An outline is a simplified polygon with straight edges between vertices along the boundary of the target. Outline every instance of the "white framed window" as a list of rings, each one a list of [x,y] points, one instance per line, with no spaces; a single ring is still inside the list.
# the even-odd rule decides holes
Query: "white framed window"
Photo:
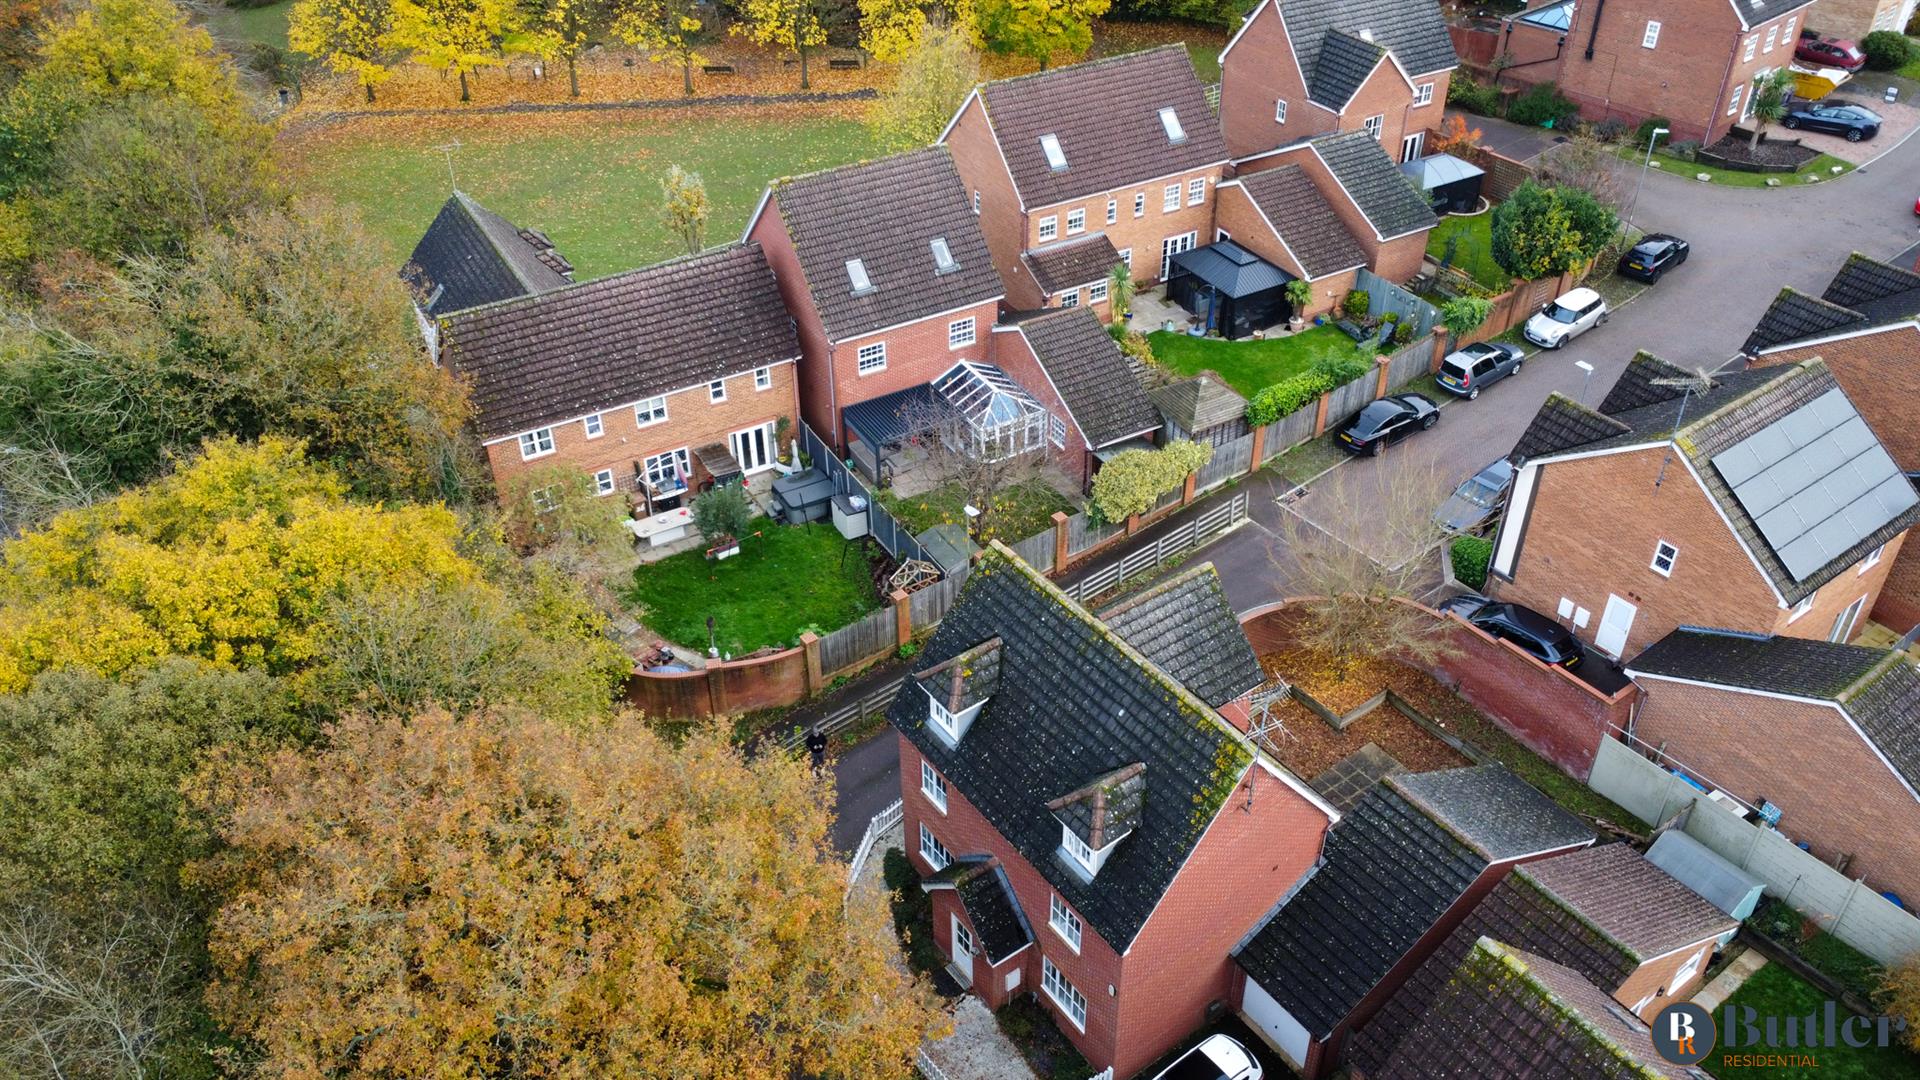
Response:
[[[1070,828],[1063,825],[1063,848],[1085,869],[1091,874],[1097,867],[1095,851]]]
[[[920,853],[925,861],[936,870],[944,869],[951,861],[951,857],[947,850],[933,835],[923,822],[920,826]]]
[[[691,476],[690,455],[687,447],[676,450],[649,456],[643,460],[642,471],[648,482],[662,492],[676,490],[685,483],[685,479]]]
[[[1663,540],[1658,540],[1650,566],[1652,570],[1666,577],[1670,577],[1678,554],[1677,547]]]
[[[1788,18],[1784,24],[1782,32],[1782,40],[1786,42],[1792,42],[1794,40],[1794,34],[1797,21],[1797,15]]]
[[[710,403],[719,403],[727,400],[727,396],[724,379],[710,381],[708,387]]]
[[[603,415],[597,413],[585,417],[582,422],[585,435],[589,439],[601,437],[604,433]]]
[[[1382,138],[1384,123],[1384,114],[1377,114],[1364,120],[1362,126],[1364,131],[1371,137],[1377,140]]]
[[[1287,119],[1288,102],[1284,99],[1276,99],[1275,108],[1274,119],[1277,124],[1285,124]]]
[[[605,496],[613,493],[616,489],[614,472],[611,468],[599,470],[593,474],[596,496]]]
[[[549,427],[520,434],[518,438],[520,451],[524,461],[554,453],[555,447],[553,428]]]
[[[1231,240],[1231,233],[1227,230],[1223,228],[1216,228],[1215,243]]]
[[[1118,199],[1110,197],[1107,201],[1105,222],[1110,225],[1116,223],[1118,219]]]
[[[1130,248],[1119,249],[1118,254],[1122,263],[1130,269],[1132,265]]]
[[[1087,1008],[1086,998],[1069,982],[1049,958],[1043,956],[1043,989],[1049,998],[1079,1031],[1085,1032]]]
[[[1043,242],[1055,239],[1058,234],[1058,219],[1056,215],[1049,215],[1038,219],[1037,227],[1037,236],[1039,241]]]
[[[1881,544],[1868,553],[1857,570],[1857,574],[1864,574],[1867,570],[1881,563],[1885,545]]]
[[[1109,283],[1103,280],[1090,285],[1088,289],[1088,300],[1089,304],[1107,301],[1109,293]]]
[[[1795,621],[1809,613],[1812,609],[1817,596],[1809,595],[1794,605],[1789,617],[1789,623]]]
[[[1077,955],[1081,950],[1083,929],[1081,921],[1065,904],[1057,893],[1050,895],[1049,925],[1073,950]]]
[[[981,196],[981,192],[976,188],[972,195],[972,211],[976,216],[980,214],[982,201]]]
[[[857,373],[863,375],[885,370],[887,363],[886,343],[882,341],[861,346],[857,352]]]
[[[1187,202],[1190,206],[1203,204],[1205,200],[1206,186],[1206,181],[1204,177],[1190,180],[1187,186]]]
[[[1066,231],[1070,235],[1085,231],[1086,213],[1085,208],[1076,208],[1066,213]]]
[[[643,400],[634,406],[636,425],[643,427],[666,421],[668,417],[667,399],[664,395]]]
[[[949,349],[960,348],[974,344],[976,340],[976,322],[975,317],[970,316],[949,323],[948,332]]]
[[[1434,85],[1431,81],[1416,85],[1413,101],[1413,107],[1425,106],[1431,103],[1433,97]]]
[[[557,487],[550,486],[532,490],[528,493],[530,500],[538,513],[548,513],[554,511],[559,505],[559,492]]]
[[[1064,420],[1060,417],[1049,415],[1049,440],[1055,448],[1063,449],[1066,444],[1067,427]]]
[[[1726,110],[1727,115],[1735,115],[1738,113],[1744,90],[1744,86],[1738,86],[1734,88]]]
[[[1060,306],[1063,308],[1070,308],[1079,306],[1080,296],[1080,291],[1077,289],[1060,294]]]
[[[1643,34],[1642,44],[1643,48],[1652,49],[1656,47],[1660,35],[1661,23],[1656,20],[1649,20],[1646,24]]]
[[[959,734],[959,725],[952,712],[929,694],[929,717],[949,738],[950,742],[957,741]]]
[[[1765,42],[1761,51],[1764,53],[1770,53],[1778,42],[1779,32],[1779,27],[1774,27],[1767,30]]]
[[[1170,212],[1178,210],[1181,205],[1181,189],[1182,185],[1178,182],[1166,184],[1163,190],[1163,212]]]
[[[1164,107],[1159,110],[1159,116],[1168,139],[1171,144],[1180,144],[1186,140],[1186,134],[1174,108],[1170,107]]]
[[[1138,218],[1144,215],[1146,203],[1146,192],[1135,192],[1133,203],[1133,217]]]
[[[1634,1004],[1631,1011],[1637,1016],[1654,1000],[1657,995],[1655,992],[1650,992]]]
[[[1681,987],[1697,972],[1709,949],[1703,949],[1691,957],[1676,973],[1671,982],[1671,987],[1676,990]]]
[[[756,391],[763,391],[772,388],[772,371],[770,366],[755,369],[753,375],[754,387]]]
[[[921,789],[926,798],[944,814],[948,811],[948,786],[946,781],[924,758],[921,763]]]
[[[1748,35],[1745,39],[1744,44],[1743,61],[1749,61],[1753,60],[1756,54],[1759,37],[1758,33]]]
[[[1837,615],[1832,625],[1828,639],[1829,643],[1845,644],[1851,640],[1859,616],[1864,606],[1866,597],[1862,596]]]

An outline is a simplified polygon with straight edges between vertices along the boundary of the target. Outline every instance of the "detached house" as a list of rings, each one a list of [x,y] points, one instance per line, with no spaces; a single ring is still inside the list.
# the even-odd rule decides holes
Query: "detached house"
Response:
[[[1252,10],[1221,54],[1220,118],[1229,151],[1236,159],[1258,154],[1307,137],[1333,132],[1364,132],[1399,163],[1421,157],[1428,129],[1438,128],[1452,70],[1459,65],[1440,7],[1429,0],[1264,0]]]
[[[910,856],[933,900],[934,939],[952,961],[949,971],[993,1008],[1020,994],[1034,994],[1093,1066],[1132,1076],[1167,1051],[1230,997],[1232,945],[1313,863],[1334,812],[1307,787],[1260,750],[1220,714],[1265,678],[1208,565],[1197,568],[1104,624],[996,541],[984,554],[890,708],[889,720],[899,732],[904,824]]]
[[[482,305],[561,288],[572,282],[573,268],[541,231],[519,228],[456,189],[416,245],[400,275],[410,288],[423,335],[436,359],[439,349],[437,320],[451,314]]]
[[[1087,304],[1107,318],[1106,280],[1115,264],[1126,263],[1137,282],[1154,283],[1167,277],[1173,256],[1213,241],[1214,196],[1229,155],[1184,46],[1169,46],[988,83],[969,95],[938,141],[951,150],[1006,288],[1009,304],[1018,309]]]
[[[1221,223],[1237,241],[1285,266],[1298,265],[1301,276],[1316,284],[1315,308],[1351,281],[1355,246],[1366,268],[1393,282],[1404,282],[1418,273],[1425,254],[1427,233],[1439,223],[1426,198],[1398,168],[1376,140],[1363,131],[1315,136],[1234,163],[1239,192],[1223,204],[1232,225]],[[1335,230],[1327,220],[1328,210],[1342,228]],[[1307,193],[1301,181],[1309,182],[1319,198]],[[1263,178],[1269,170],[1283,175]]]
[[[1483,898],[1517,865],[1590,845],[1595,837],[1585,825],[1497,763],[1459,769],[1391,776],[1375,784],[1329,833],[1324,853],[1301,884],[1287,894],[1233,951],[1243,976],[1239,999],[1240,1015],[1308,1080],[1329,1074],[1342,1057],[1349,1032],[1368,1021]]]
[[[1828,368],[1819,361],[1714,375],[1706,380],[1643,353],[1634,359],[1596,411],[1555,394],[1544,404],[1513,451],[1520,466],[1495,546],[1488,585],[1496,596],[1557,617],[1604,654],[1625,660],[1682,625],[1712,625],[1741,631],[1844,642],[1851,640],[1879,594],[1909,528],[1920,519],[1920,499]]]
[[[1672,632],[1634,659],[1627,671],[1645,691],[1633,732],[1644,743],[1662,748],[1677,765],[1753,806],[1769,803],[1779,812],[1778,828],[1827,861],[1843,859],[1846,873],[1898,891],[1909,904],[1920,895],[1920,854],[1912,839],[1920,833],[1920,674],[1905,653],[1780,636],[1769,637],[1688,628]]]
[[[1900,469],[1911,478],[1920,477],[1920,426],[1913,421],[1920,412],[1920,273],[1855,254],[1849,257],[1823,292],[1817,298],[1790,288],[1781,290],[1741,349],[1752,368],[1798,363],[1816,357],[1823,359]],[[1920,550],[1906,548],[1895,562],[1872,612],[1874,619],[1902,633],[1920,624]]]
[[[516,475],[557,462],[588,475],[600,496],[624,492],[651,513],[712,482],[757,474],[774,465],[778,422],[797,411],[795,364],[802,352],[759,245],[739,244],[588,282],[474,308],[440,320],[444,361],[471,387],[475,427],[497,485],[505,492]]]

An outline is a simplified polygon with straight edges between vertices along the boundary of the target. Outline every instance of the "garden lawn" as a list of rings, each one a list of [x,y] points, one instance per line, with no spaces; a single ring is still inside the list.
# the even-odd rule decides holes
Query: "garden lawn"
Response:
[[[707,617],[715,618],[717,647],[736,656],[768,646],[793,646],[803,628],[825,634],[879,607],[871,575],[871,557],[866,543],[848,543],[829,525],[781,526],[763,518],[755,520],[736,557],[711,563],[698,548],[637,567],[628,600],[640,607],[639,619],[654,632],[679,645],[704,651],[708,644]]]
[[[1450,265],[1473,277],[1481,286],[1498,291],[1505,291],[1513,278],[1493,260],[1490,247],[1492,211],[1472,216],[1448,216],[1442,218],[1439,225],[1428,234],[1427,253],[1437,263],[1446,259],[1449,240],[1457,237]]]
[[[1237,391],[1249,399],[1265,387],[1308,369],[1315,361],[1325,357],[1357,355],[1354,340],[1332,325],[1313,327],[1293,336],[1234,340],[1195,337],[1181,332],[1156,331],[1148,336],[1155,358],[1172,371],[1189,376],[1204,371],[1215,371]]]
[[[1035,479],[1013,485],[1002,491],[984,511],[976,532],[980,543],[995,539],[1014,544],[1052,527],[1052,515],[1056,512],[1075,513],[1076,507],[1043,480]],[[914,535],[940,524],[966,522],[964,492],[958,485],[948,485],[915,496],[897,497],[889,489],[879,492],[880,503]]]
[[[358,119],[283,138],[281,150],[299,187],[358,207],[395,266],[400,266],[449,194],[448,162],[438,148],[457,143],[452,162],[460,189],[519,226],[545,230],[584,280],[657,262],[685,252],[660,218],[661,178],[672,163],[703,175],[712,207],[705,240],[711,245],[737,239],[769,181],[880,155],[867,130],[852,111],[827,112],[815,105],[750,109],[718,107],[663,110]]]
[[[1652,156],[1661,170],[1694,183],[1695,174],[1704,172],[1711,176],[1710,184],[1735,187],[1766,188],[1768,178],[1779,178],[1781,188],[1805,184],[1805,175],[1816,174],[1824,181],[1838,177],[1829,171],[1832,166],[1842,166],[1842,174],[1855,168],[1853,164],[1827,154],[1820,154],[1796,173],[1757,173],[1725,169],[1673,156],[1657,150]],[[1621,146],[1616,153],[1638,166],[1645,160],[1644,146],[1637,150],[1630,146]]]
[[[288,44],[288,19],[293,0],[279,1],[252,8],[216,7],[206,15],[207,29],[237,52],[242,45],[256,43],[266,44],[285,49]]]
[[[1920,1075],[1920,1058],[1897,1046],[1854,1048],[1843,1044],[1836,1048],[1740,1047],[1728,1052],[1719,1045],[1700,1063],[1710,1074],[1724,1079],[1764,1076],[1771,1080],[1869,1080]],[[1765,1016],[1790,1017],[1822,1014],[1827,1000],[1817,989],[1775,962],[1758,969],[1728,1000],[1723,1008],[1753,1007],[1763,1025]],[[1781,1066],[1765,1068],[1731,1066],[1724,1062],[1728,1053],[1775,1053],[1812,1056],[1818,1067]],[[1842,1021],[1853,1014],[1842,1008],[1840,1014]]]

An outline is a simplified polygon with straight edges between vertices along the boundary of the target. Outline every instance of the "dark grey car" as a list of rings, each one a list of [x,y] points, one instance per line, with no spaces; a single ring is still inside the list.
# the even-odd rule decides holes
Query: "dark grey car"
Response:
[[[1489,342],[1468,345],[1448,355],[1442,360],[1437,379],[1440,386],[1451,393],[1475,400],[1485,387],[1521,370],[1525,355],[1517,345]]]
[[[1508,459],[1500,458],[1491,463],[1460,485],[1435,513],[1435,521],[1443,529],[1452,533],[1468,532],[1480,528],[1493,516],[1514,476],[1514,466]]]

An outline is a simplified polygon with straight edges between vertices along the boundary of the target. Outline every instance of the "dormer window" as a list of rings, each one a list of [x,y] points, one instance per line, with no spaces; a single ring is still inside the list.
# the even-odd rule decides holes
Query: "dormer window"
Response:
[[[1063,826],[1063,849],[1091,876],[1097,872],[1099,865],[1096,852],[1069,827]]]
[[[855,258],[846,261],[845,265],[853,295],[865,295],[875,290],[861,259]]]
[[[1068,166],[1064,153],[1056,136],[1052,134],[1045,134],[1038,137],[1041,147],[1051,170],[1056,171],[1065,171]]]
[[[1118,845],[1141,824],[1145,793],[1145,765],[1138,762],[1099,776],[1082,788],[1045,804],[1063,827],[1061,851],[1069,868],[1092,880]]]
[[[1187,136],[1174,108],[1166,107],[1159,110],[1159,117],[1168,139],[1171,144],[1179,144],[1185,142]]]
[[[930,245],[937,272],[942,274],[951,272],[959,268],[951,252],[949,245],[944,237],[937,237],[930,241]]]
[[[928,726],[940,740],[950,747],[957,746],[998,686],[1001,641],[997,636],[911,677],[928,696]]]

